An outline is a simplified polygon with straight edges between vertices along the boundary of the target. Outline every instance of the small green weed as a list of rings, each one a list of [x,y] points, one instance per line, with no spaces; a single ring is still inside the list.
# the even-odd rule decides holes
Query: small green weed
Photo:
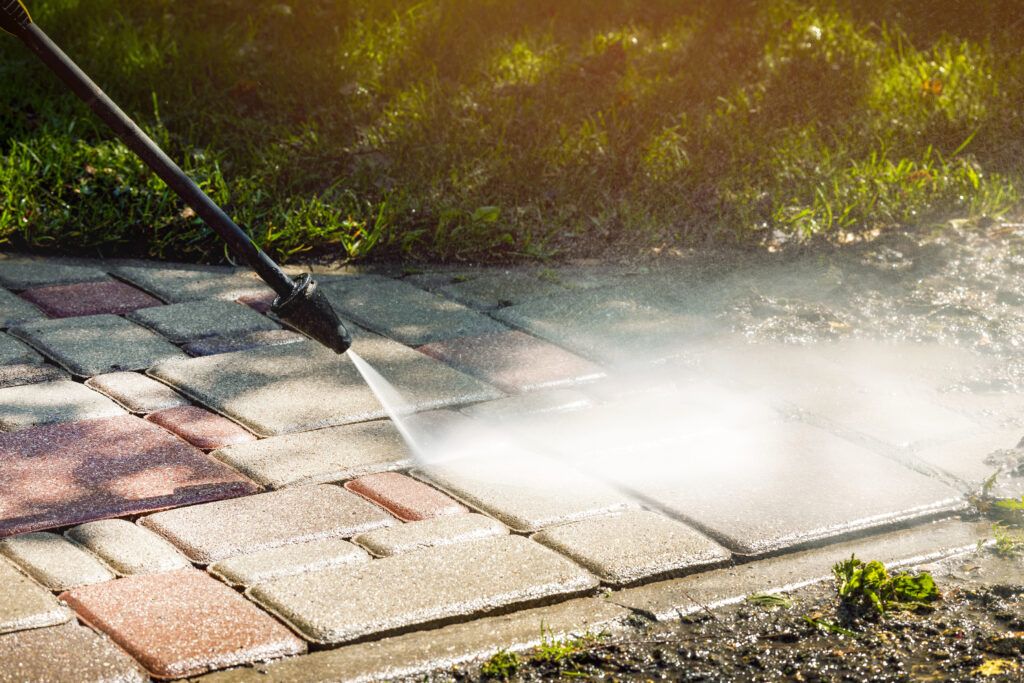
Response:
[[[883,617],[887,611],[928,609],[940,596],[933,577],[925,571],[915,576],[904,571],[891,576],[884,564],[878,561],[863,562],[852,555],[850,559],[836,564],[833,569],[839,595],[844,603],[856,606],[870,606],[878,616]]]
[[[764,608],[771,609],[781,608],[782,609],[790,609],[794,604],[792,600],[784,594],[768,594],[761,593],[751,595],[746,598],[747,602]]]
[[[998,523],[994,523],[992,528],[994,541],[994,551],[1000,556],[1009,558],[1024,555],[1024,531],[1016,530],[1011,528],[1004,524]]]
[[[506,650],[499,650],[484,663],[481,668],[481,674],[486,678],[496,678],[506,680],[518,670],[522,663],[520,657],[515,653],[509,652]]]

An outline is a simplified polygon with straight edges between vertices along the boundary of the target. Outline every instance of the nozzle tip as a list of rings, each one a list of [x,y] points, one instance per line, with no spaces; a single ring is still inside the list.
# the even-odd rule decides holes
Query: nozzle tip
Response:
[[[278,297],[274,302],[271,309],[281,320],[298,331],[315,340],[339,354],[343,354],[351,347],[352,341],[351,335],[331,305],[327,298],[309,274],[303,274],[296,282],[294,290],[286,297]]]

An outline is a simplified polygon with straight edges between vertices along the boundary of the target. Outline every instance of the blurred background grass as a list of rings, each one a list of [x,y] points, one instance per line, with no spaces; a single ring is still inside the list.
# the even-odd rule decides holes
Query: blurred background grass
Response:
[[[273,255],[284,260],[321,256],[455,260],[499,260],[644,254],[684,247],[727,244],[760,245],[819,239],[847,241],[897,226],[931,226],[951,218],[979,219],[1019,211],[1024,183],[1024,16],[1019,1],[815,0],[301,0],[28,0],[35,19]],[[222,245],[14,40],[0,38],[0,239],[12,248],[214,261],[225,258]]]

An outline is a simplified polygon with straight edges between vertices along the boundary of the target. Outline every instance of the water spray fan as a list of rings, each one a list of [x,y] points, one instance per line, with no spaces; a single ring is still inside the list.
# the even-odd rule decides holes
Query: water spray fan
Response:
[[[340,354],[346,352],[351,344],[351,337],[326,297],[309,274],[303,274],[294,281],[252,241],[250,237],[173,162],[31,19],[30,14],[20,0],[0,0],[0,28],[22,40],[57,76],[105,122],[126,145],[224,240],[233,254],[249,263],[256,273],[278,294],[271,309],[285,323]]]

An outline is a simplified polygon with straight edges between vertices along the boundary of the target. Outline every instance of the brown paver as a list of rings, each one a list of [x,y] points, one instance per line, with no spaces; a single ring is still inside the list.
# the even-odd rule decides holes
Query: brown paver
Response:
[[[259,495],[155,513],[140,520],[142,525],[159,533],[176,545],[194,562],[208,564],[234,556],[279,547],[283,545],[332,537],[343,538],[394,523],[393,518],[358,496],[336,486],[319,485],[287,489]]]
[[[269,312],[276,298],[276,293],[272,291],[265,291],[267,292],[253,293],[244,295],[237,298],[236,302],[249,306],[261,314],[265,314]]]
[[[193,569],[137,576],[66,592],[60,596],[87,622],[106,634],[158,678],[176,678],[199,674],[212,670],[304,652],[306,646],[286,628],[275,621],[230,588],[202,572]]]
[[[381,506],[400,519],[407,522],[465,513],[469,511],[465,507],[439,491],[423,483],[396,472],[385,472],[364,476],[346,483],[345,488],[356,493]]]
[[[0,366],[0,389],[19,386],[70,379],[67,373],[53,365],[32,363],[28,364],[5,365]]]
[[[179,436],[193,445],[204,450],[210,450],[230,445],[255,441],[255,436],[238,425],[217,414],[196,406],[180,406],[162,410],[148,415],[145,419],[158,425]]]
[[[6,559],[0,557],[0,634],[27,629],[38,628],[63,623],[69,620],[71,615],[48,590],[25,575]]]
[[[4,472],[6,482],[0,507],[0,537],[122,515],[252,493],[258,488],[239,474],[154,425],[132,416],[115,417],[44,426],[0,435],[0,471]]]
[[[61,626],[29,630],[0,636],[0,683],[26,683],[30,681],[41,683],[146,683],[149,679],[135,661],[108,639],[85,627],[73,623]]]
[[[109,397],[131,412],[139,414],[144,414],[188,404],[186,399],[169,387],[140,373],[134,372],[115,372],[92,377],[85,382],[87,386]]]
[[[431,343],[419,348],[421,352],[448,363],[460,370],[494,385],[507,392],[516,393],[551,387],[564,386],[597,379],[605,375],[597,365],[555,345],[518,331],[509,332],[472,337],[464,337]]]
[[[184,344],[183,349],[192,356],[206,356],[247,350],[270,346],[274,346],[299,342],[307,339],[303,335],[286,330],[263,330],[245,334],[222,337],[207,338]]]
[[[101,558],[121,576],[162,572],[191,568],[189,561],[172,545],[160,536],[138,525],[124,519],[105,519],[82,524],[68,530],[65,534],[68,538],[84,546]]]
[[[6,556],[32,577],[54,592],[114,579],[114,575],[99,559],[76,544],[56,534],[44,532],[35,532],[6,539],[0,542],[0,553]]]
[[[509,529],[501,523],[485,516],[473,513],[441,517],[397,525],[368,532],[356,536],[352,540],[375,555],[384,557],[426,548],[438,547],[509,534]]]
[[[125,314],[138,309],[162,305],[161,301],[138,289],[122,282],[114,281],[106,281],[42,287],[27,290],[20,295],[25,299],[33,303],[51,317],[60,318],[107,314]]]
[[[254,553],[232,557],[209,566],[210,573],[233,585],[248,586],[285,576],[369,561],[369,556],[365,551],[350,542],[336,538],[327,538],[308,542],[291,544]]]

